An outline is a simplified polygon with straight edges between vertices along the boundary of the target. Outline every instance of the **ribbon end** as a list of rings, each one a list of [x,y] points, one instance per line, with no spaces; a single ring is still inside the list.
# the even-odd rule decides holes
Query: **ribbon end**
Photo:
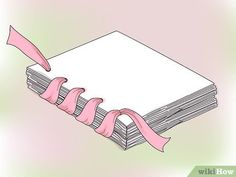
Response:
[[[16,31],[10,24],[9,29],[9,33],[8,38],[6,42],[7,45],[13,45],[14,44],[12,35],[16,33]]]
[[[26,38],[23,36],[10,25],[9,28],[9,34],[8,38],[6,42],[7,45],[11,45],[17,48],[23,53],[31,59],[43,67],[47,72],[51,71],[51,68],[49,63],[47,60],[36,46]]]
[[[50,66],[44,69],[47,70],[45,71],[50,72],[51,71],[51,67]]]
[[[163,143],[160,149],[161,152],[164,153],[164,148],[166,144],[170,141],[171,137],[167,137],[169,138],[163,138],[163,142],[161,143]]]

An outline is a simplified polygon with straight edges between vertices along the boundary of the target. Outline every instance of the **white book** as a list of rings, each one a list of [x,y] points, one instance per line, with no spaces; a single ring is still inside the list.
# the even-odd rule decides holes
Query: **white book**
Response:
[[[67,83],[63,84],[63,87],[69,90],[75,87],[82,87],[87,90],[80,96],[87,100],[94,97],[99,97],[105,100],[99,107],[107,111],[116,109],[128,108],[137,111],[142,117],[156,110],[160,110],[164,109],[172,103],[184,102],[184,98],[194,99],[194,95],[200,91],[204,94],[206,88],[206,92],[212,95],[205,98],[211,101],[205,105],[217,104],[214,97],[216,89],[213,82],[197,73],[143,44],[117,31],[115,31],[92,41],[51,58],[48,61],[52,69],[50,72],[45,71],[40,65],[36,64],[27,68],[29,73],[44,77],[50,80],[60,76],[68,79]],[[127,127],[132,124],[132,120],[128,116],[122,115],[118,119]],[[199,106],[199,110],[203,108]]]

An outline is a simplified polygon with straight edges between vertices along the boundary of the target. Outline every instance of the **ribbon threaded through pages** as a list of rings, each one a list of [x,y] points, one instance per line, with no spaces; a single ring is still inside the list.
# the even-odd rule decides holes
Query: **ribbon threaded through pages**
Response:
[[[110,137],[113,133],[116,120],[120,115],[124,114],[130,117],[133,121],[141,133],[148,143],[156,149],[162,152],[164,151],[164,146],[169,142],[170,138],[166,138],[159,135],[153,131],[139,114],[134,111],[130,109],[125,108],[120,110],[112,110],[108,112],[99,127],[95,129],[95,133],[96,132],[106,137]],[[91,125],[95,118],[96,110],[99,104],[103,102],[103,99],[99,98],[91,98],[86,104],[78,117],[74,117],[79,121],[87,125]],[[59,91],[66,78],[56,77],[50,83],[44,93],[40,95],[40,96],[48,101],[53,104],[57,103],[57,99],[59,96]],[[67,95],[62,103],[57,106],[69,114],[73,114],[76,108],[76,104],[78,100],[80,94],[84,92],[84,89],[72,89]]]

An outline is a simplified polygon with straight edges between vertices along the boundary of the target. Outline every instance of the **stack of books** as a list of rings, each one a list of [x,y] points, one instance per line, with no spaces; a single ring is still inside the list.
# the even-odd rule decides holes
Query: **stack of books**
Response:
[[[134,110],[141,115],[145,121],[157,134],[161,134],[176,125],[196,117],[216,107],[217,107],[216,92],[216,87],[213,82],[184,66],[158,52],[130,37],[120,32],[115,31],[85,44],[72,49],[49,59],[48,61],[52,69],[50,72],[45,71],[41,66],[37,64],[27,67],[26,71],[28,88],[40,95],[44,93],[51,81],[56,77],[65,77],[68,81],[60,87],[59,94],[56,104],[62,103],[69,91],[76,87],[81,87],[87,90],[79,96],[75,112],[71,115],[79,116],[89,99],[96,97],[104,98],[104,102],[97,107],[94,122],[89,126],[94,129],[99,127],[109,110],[127,108]],[[123,149],[127,149],[146,141],[133,121],[127,115],[122,115],[116,120],[113,134],[108,138],[119,144]]]

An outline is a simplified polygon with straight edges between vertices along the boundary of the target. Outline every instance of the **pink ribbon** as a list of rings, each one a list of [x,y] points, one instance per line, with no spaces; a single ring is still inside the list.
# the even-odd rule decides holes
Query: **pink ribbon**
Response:
[[[171,138],[166,138],[159,135],[153,131],[139,114],[134,111],[130,109],[125,108],[120,110],[112,110],[108,112],[99,127],[95,129],[96,132],[106,137],[110,137],[113,133],[115,125],[116,120],[119,116],[123,114],[129,116],[133,121],[141,133],[148,143],[158,150],[162,152],[164,151],[164,147]],[[96,110],[99,104],[103,102],[103,99],[99,98],[91,98],[86,104],[80,114],[75,119],[87,125],[91,125],[95,118]],[[40,95],[40,96],[48,101],[54,105],[57,101],[58,97],[60,88],[67,79],[60,77],[55,77],[50,83],[44,93]],[[63,110],[69,114],[73,114],[76,108],[77,102],[80,95],[85,90],[81,88],[73,88],[67,95],[62,103],[57,107]]]
[[[112,110],[108,112],[102,122],[100,126],[96,129],[94,130],[98,133],[108,138],[109,137],[113,134],[115,124],[116,120],[121,114],[119,110]]]
[[[46,91],[40,95],[43,98],[52,104],[55,104],[57,101],[59,94],[60,89],[63,83],[67,82],[67,79],[63,77],[57,77],[55,78],[54,78],[48,86]]]
[[[26,38],[23,36],[18,32],[11,26],[10,27],[9,32],[9,36],[7,42],[8,45],[11,45],[16,47],[17,48],[27,56],[40,65],[47,71],[50,71],[51,69],[50,65],[47,60],[36,46]]]
[[[166,138],[159,135],[153,131],[139,114],[132,110],[125,108],[120,110],[121,114],[125,114],[131,118],[132,119],[139,130],[148,143],[158,150],[164,152],[164,146],[169,142],[170,138]]]
[[[73,114],[74,113],[76,109],[77,101],[79,97],[85,90],[86,89],[80,88],[75,88],[71,89],[67,96],[65,98],[63,102],[59,105],[58,106],[59,109],[63,110],[69,114]]]
[[[77,120],[87,125],[91,125],[93,123],[98,105],[103,102],[103,99],[99,98],[93,98],[89,100],[82,111],[79,116],[76,117],[76,121]]]

